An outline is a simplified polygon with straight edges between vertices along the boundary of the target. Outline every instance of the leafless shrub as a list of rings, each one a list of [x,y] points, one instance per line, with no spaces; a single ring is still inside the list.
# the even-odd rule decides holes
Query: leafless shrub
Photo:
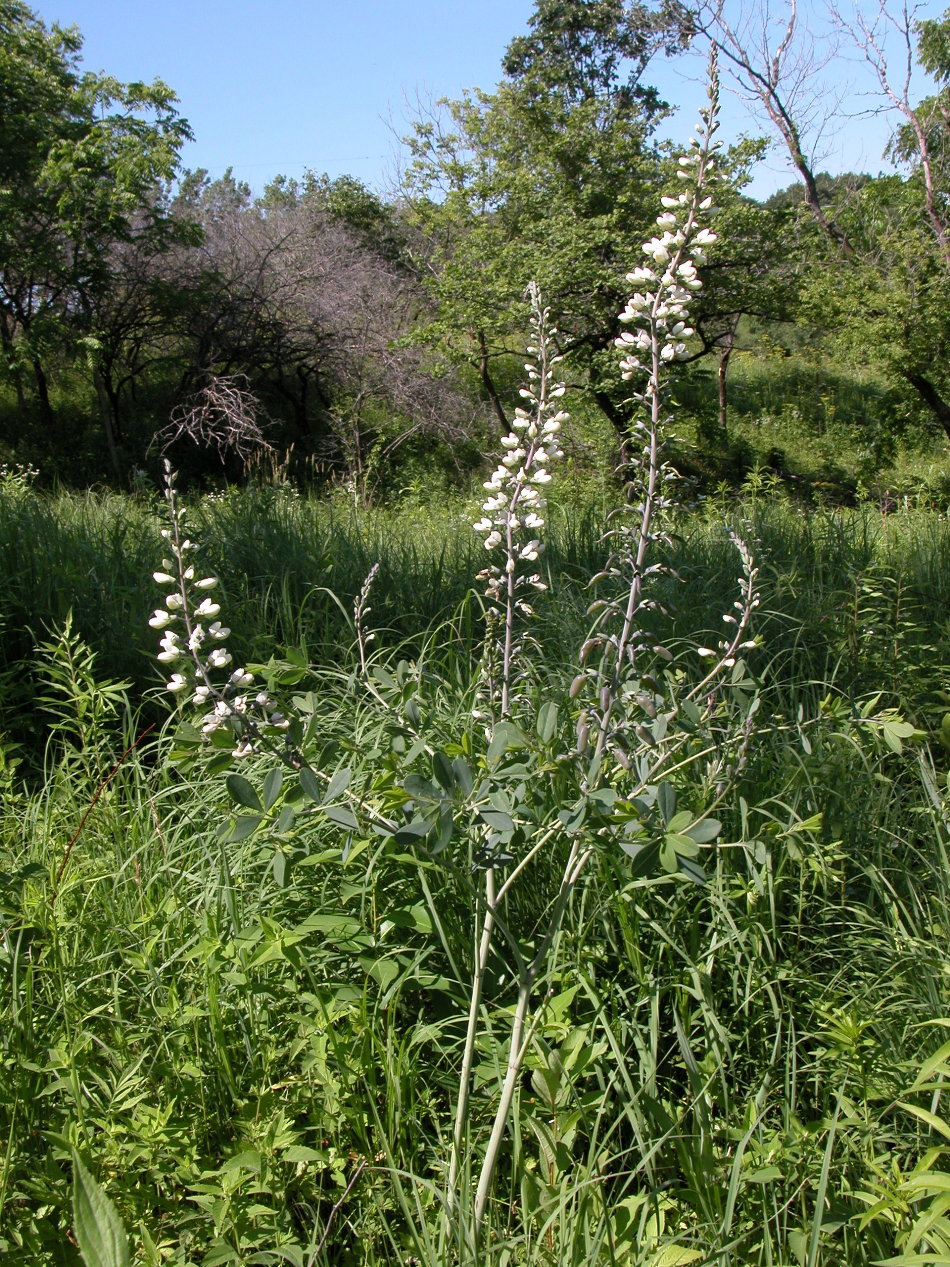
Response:
[[[229,455],[235,455],[245,463],[258,452],[272,450],[257,420],[259,403],[248,387],[246,376],[240,375],[210,375],[194,394],[173,410],[169,423],[155,433],[154,442],[159,442],[163,454],[178,440],[186,438],[203,449],[215,449],[223,464]]]

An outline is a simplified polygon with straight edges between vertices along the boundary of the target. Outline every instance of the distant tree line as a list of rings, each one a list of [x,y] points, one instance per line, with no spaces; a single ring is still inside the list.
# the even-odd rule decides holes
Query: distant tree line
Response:
[[[527,320],[526,285],[536,280],[556,319],[568,379],[586,392],[623,442],[627,415],[613,347],[633,265],[676,163],[657,131],[667,109],[646,79],[653,59],[703,37],[720,48],[720,64],[758,98],[786,146],[802,182],[761,205],[741,193],[764,142],[746,141],[727,152],[717,199],[719,240],[706,267],[697,356],[719,379],[717,425],[727,425],[729,361],[743,317],[805,326],[839,351],[869,358],[950,436],[950,107],[950,19],[904,23],[900,35],[935,83],[935,93],[918,104],[891,87],[878,28],[868,21],[855,31],[899,117],[892,147],[903,174],[829,178],[810,165],[791,57],[800,36],[793,8],[778,50],[756,41],[757,26],[727,23],[722,6],[622,0],[538,0],[527,31],[508,46],[499,87],[440,104],[414,125],[399,193],[385,200],[350,178],[277,179],[257,197],[229,173],[217,180],[179,168],[180,148],[190,133],[166,84],[127,84],[81,70],[79,32],[45,24],[20,0],[0,0],[0,459],[31,460],[68,479],[124,481],[164,447],[197,472],[237,474],[253,452],[293,453],[311,472],[371,489],[408,453],[462,468],[476,461],[490,429],[505,428],[516,403]]]

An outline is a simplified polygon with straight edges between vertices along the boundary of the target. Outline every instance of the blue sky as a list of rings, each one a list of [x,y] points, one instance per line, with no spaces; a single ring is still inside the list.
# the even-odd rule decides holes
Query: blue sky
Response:
[[[257,191],[277,174],[299,176],[308,168],[335,176],[348,173],[384,191],[397,171],[398,136],[406,133],[419,107],[441,96],[456,96],[466,87],[492,88],[499,78],[501,57],[509,40],[526,29],[533,0],[269,0],[42,0],[32,6],[45,21],[78,26],[84,37],[84,65],[126,81],[162,78],[176,91],[197,139],[182,153],[186,167],[205,167],[216,177],[230,166]],[[865,118],[825,138],[821,167],[880,171],[888,130],[882,119]],[[671,103],[682,103],[680,114],[666,128],[671,136],[687,136],[704,93],[702,59],[658,63],[652,79]],[[794,178],[777,148],[760,170],[749,192],[763,196]],[[749,118],[741,102],[724,95],[724,136],[762,132]],[[853,108],[862,107],[860,66],[837,72],[854,76]],[[935,16],[944,9],[942,2],[923,4],[921,14]]]

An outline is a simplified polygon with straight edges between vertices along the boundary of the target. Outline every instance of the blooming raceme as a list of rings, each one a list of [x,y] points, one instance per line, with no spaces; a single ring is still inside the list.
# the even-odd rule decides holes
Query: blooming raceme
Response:
[[[231,631],[217,619],[221,606],[209,595],[218,583],[216,576],[199,576],[190,560],[196,545],[182,533],[186,511],[179,503],[174,488],[175,473],[166,461],[166,495],[171,526],[161,531],[172,556],[162,560],[161,569],[153,572],[153,580],[167,590],[163,606],[155,610],[148,625],[162,632],[157,658],[160,663],[173,668],[165,688],[183,700],[202,707],[213,705],[201,720],[200,729],[205,736],[227,725],[239,738],[233,756],[245,756],[254,750],[253,739],[262,726],[282,730],[289,725],[265,691],[252,696],[248,692],[254,681],[253,674],[242,667],[234,668],[222,684],[216,684],[212,675],[232,665],[232,657],[223,644]]]
[[[718,128],[715,105],[717,86],[713,77],[710,108],[701,112],[702,123],[697,127],[698,136],[691,138],[689,152],[679,157],[677,177],[692,187],[662,198],[663,211],[657,218],[658,233],[642,246],[647,262],[628,273],[627,280],[637,288],[620,317],[621,322],[640,325],[640,329],[623,331],[615,344],[624,354],[620,367],[625,381],[645,373],[648,381],[640,397],[644,402],[657,399],[663,365],[689,356],[686,340],[696,333],[689,323],[689,304],[702,287],[696,266],[706,260],[706,249],[716,241],[716,234],[699,223],[703,212],[711,212],[713,200],[703,192],[708,187],[715,165],[714,153],[721,145],[711,139]]]
[[[529,385],[519,392],[525,404],[516,409],[511,432],[500,441],[505,454],[484,487],[489,494],[482,507],[483,515],[473,529],[484,536],[484,544],[487,551],[500,551],[502,562],[490,564],[480,576],[489,582],[485,593],[496,602],[508,600],[512,606],[531,613],[525,601],[514,596],[521,587],[545,588],[536,572],[523,573],[521,564],[535,564],[543,547],[538,534],[544,525],[544,487],[551,482],[550,464],[563,456],[558,434],[570,415],[559,405],[567,387],[555,379],[555,367],[563,358],[551,352],[556,331],[548,325],[549,311],[542,307],[536,286],[530,287],[532,340],[527,349],[530,359],[525,366]]]
[[[488,599],[484,684],[492,704],[505,716],[509,714],[516,685],[523,673],[517,667],[525,637],[517,629],[517,617],[534,615],[523,590],[547,588],[534,568],[543,547],[539,534],[544,525],[545,486],[551,482],[550,463],[564,456],[559,443],[560,430],[570,416],[559,404],[567,387],[555,378],[555,368],[562,359],[554,350],[555,329],[549,325],[549,310],[543,307],[536,283],[527,288],[531,306],[532,342],[528,345],[527,386],[520,391],[524,403],[515,410],[511,432],[502,439],[503,458],[484,486],[489,495],[482,506],[483,516],[473,525],[476,532],[484,535],[485,550],[497,555],[478,576],[487,583],[485,592]]]

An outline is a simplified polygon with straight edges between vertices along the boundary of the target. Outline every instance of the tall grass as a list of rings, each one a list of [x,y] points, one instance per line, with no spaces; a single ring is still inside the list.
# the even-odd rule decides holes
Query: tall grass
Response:
[[[116,1204],[142,1262],[391,1263],[430,1258],[437,1244],[440,1189],[469,988],[470,891],[465,875],[391,839],[354,839],[344,851],[333,825],[313,818],[291,839],[221,837],[226,800],[214,783],[159,762],[153,736],[131,752],[88,816],[57,887],[55,878],[87,804],[137,730],[116,691],[70,635],[53,640],[45,655],[47,682],[76,682],[73,694],[59,690],[44,786],[29,790],[7,771],[0,828],[0,970],[2,974],[0,1244],[6,1262],[32,1264],[76,1261],[68,1242],[71,1147],[78,1148]],[[898,751],[834,710],[817,715],[787,678],[768,687],[783,703],[762,729],[702,887],[638,875],[622,854],[602,852],[545,979],[546,1002],[530,1046],[483,1254],[486,1263],[871,1263],[913,1252],[912,1230],[939,1188],[942,1137],[924,1115],[942,1116],[939,1091],[910,1092],[918,1067],[941,1044],[947,1014],[948,869],[942,779],[916,749]],[[348,657],[316,677],[324,752],[376,770],[402,729],[353,679]],[[432,741],[448,745],[459,732],[464,697],[434,651],[400,670],[384,650],[374,667],[410,682]],[[491,1034],[506,1019],[508,966],[502,951],[489,962],[484,989],[491,1027],[477,1050],[472,1133],[486,1125],[502,1053]],[[545,903],[543,882],[511,918],[528,928]],[[275,847],[292,856],[292,868],[275,874]]]
[[[736,557],[725,523],[738,522],[764,562],[751,673],[710,689],[737,698],[758,690],[760,725],[701,852],[705,883],[644,868],[640,848],[618,849],[608,818],[585,808],[586,883],[564,887],[578,836],[566,797],[571,718],[540,707],[565,695],[602,545],[593,510],[553,515],[534,633],[546,655],[529,683],[528,729],[511,750],[481,753],[477,724],[480,620],[467,508],[378,516],[265,488],[191,503],[189,526],[226,581],[233,646],[246,664],[285,647],[266,675],[296,691],[311,758],[331,781],[342,770],[377,815],[371,826],[289,797],[265,757],[250,757],[230,796],[208,773],[225,753],[193,758],[185,738],[144,734],[152,648],[138,632],[154,600],[138,579],[152,570],[159,512],[150,500],[41,495],[20,484],[0,491],[1,538],[10,557],[3,730],[24,743],[24,781],[12,746],[3,747],[0,829],[0,1139],[0,1251],[14,1264],[77,1262],[69,1200],[79,1155],[115,1204],[141,1263],[448,1263],[815,1264],[937,1261],[947,1243],[944,1088],[949,874],[942,725],[946,676],[947,523],[931,511],[806,513],[751,486],[745,501],[715,500],[675,518],[664,544],[657,600],[675,608],[662,636],[672,650],[717,640],[735,591]],[[392,828],[408,801],[460,809],[464,766],[489,771],[499,813],[532,840],[545,802],[565,807],[527,886],[512,888],[494,939],[473,955],[473,915],[487,899],[478,836],[424,844],[417,819]],[[512,979],[532,960],[524,1049],[511,1079]],[[693,759],[671,775],[678,806],[702,814],[711,776]],[[377,564],[370,605],[375,642],[357,641],[353,604]],[[58,580],[30,564],[25,539],[59,562]],[[553,903],[564,907],[556,939],[546,940]],[[510,1092],[501,1136],[497,1105]]]
[[[669,589],[678,633],[701,636],[716,628],[735,582],[735,556],[722,524],[747,522],[768,583],[768,608],[758,619],[768,653],[786,662],[778,677],[821,683],[839,675],[858,691],[897,687],[906,704],[940,686],[950,591],[950,526],[942,514],[909,508],[886,514],[873,506],[812,512],[759,495],[750,500],[716,499],[682,515],[667,557],[688,586]],[[481,603],[472,592],[472,578],[482,560],[470,530],[473,507],[463,501],[423,511],[367,511],[268,489],[250,488],[196,501],[192,510],[206,563],[226,580],[228,620],[245,661],[268,656],[274,644],[303,649],[314,663],[334,662],[353,644],[352,606],[371,565],[381,565],[373,590],[373,618],[380,646],[416,654],[434,637],[441,654],[468,665],[481,637]],[[73,611],[74,628],[97,654],[103,675],[132,681],[137,695],[159,683],[146,619],[155,599],[146,580],[155,563],[155,541],[161,521],[158,499],[0,488],[0,567],[5,580],[0,606],[0,674],[7,685],[0,711],[0,732],[22,743],[37,739],[43,725],[33,710],[35,647]],[[603,508],[554,505],[542,564],[551,595],[538,603],[541,640],[552,663],[571,660],[586,622],[587,580],[603,563]]]

